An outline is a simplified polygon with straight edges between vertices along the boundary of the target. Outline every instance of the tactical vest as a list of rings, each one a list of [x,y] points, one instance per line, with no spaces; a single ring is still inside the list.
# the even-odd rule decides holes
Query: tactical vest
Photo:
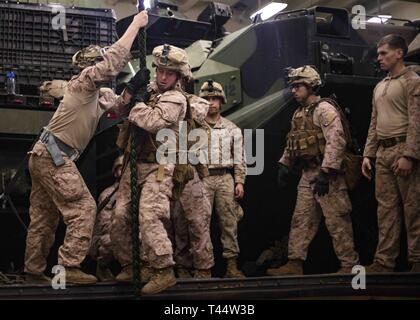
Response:
[[[356,187],[361,177],[361,167],[362,157],[354,153],[352,143],[352,138],[350,129],[350,125],[344,114],[343,110],[333,98],[324,98],[306,108],[299,108],[292,117],[292,128],[288,135],[286,148],[290,154],[291,157],[298,158],[305,160],[314,160],[320,164],[322,160],[325,148],[326,141],[321,128],[316,126],[313,121],[313,115],[316,108],[321,102],[326,102],[334,106],[338,113],[342,124],[347,145],[344,153],[343,164],[343,170],[345,175],[345,179],[348,189],[352,190]]]
[[[189,163],[185,164],[181,164],[177,163],[175,166],[173,176],[173,182],[174,186],[172,192],[172,199],[175,200],[179,199],[187,183],[194,178],[194,171],[193,166],[195,167],[200,178],[201,179],[209,175],[208,169],[207,165],[201,164],[199,163],[194,165]],[[151,133],[139,128],[135,129],[140,131],[137,135],[137,158],[139,162],[153,163],[157,163],[156,152],[162,143],[156,140],[156,134]],[[180,91],[185,97],[187,102],[187,106],[185,118],[183,120],[187,122],[187,133],[194,129],[199,128],[201,125],[193,119],[190,102],[190,95]],[[155,94],[151,96],[151,97],[147,105],[152,108],[155,108],[159,99],[159,95]],[[177,162],[180,150],[178,148],[179,141],[177,141]],[[188,141],[188,147],[188,151],[192,142]]]
[[[156,140],[156,134],[153,134],[141,128],[134,126],[135,133],[136,137],[136,143],[137,161],[141,162],[150,163],[157,163],[156,154],[157,150],[161,144],[160,142]],[[125,155],[127,155],[127,157],[130,152],[131,140],[131,134],[130,130],[129,121],[127,120],[123,122],[120,128],[120,131],[117,138],[116,144],[119,148],[124,150]],[[155,108],[159,99],[159,94],[153,94],[147,103],[148,106]]]
[[[305,108],[300,108],[294,113],[291,124],[291,129],[287,137],[287,144],[286,149],[292,158],[299,158],[305,160],[319,160],[322,158],[325,148],[326,141],[321,128],[315,125],[313,119],[314,112],[319,103],[315,103]]]

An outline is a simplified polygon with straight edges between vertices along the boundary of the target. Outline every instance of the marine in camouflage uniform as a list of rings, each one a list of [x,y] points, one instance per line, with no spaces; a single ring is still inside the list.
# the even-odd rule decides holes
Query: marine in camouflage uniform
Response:
[[[288,135],[287,146],[279,162],[279,181],[283,182],[282,178],[287,174],[290,167],[296,160],[302,161],[304,165],[302,176],[298,186],[297,202],[292,219],[289,240],[288,255],[289,261],[286,265],[279,268],[267,270],[267,274],[274,276],[289,274],[303,274],[302,264],[306,259],[309,246],[317,232],[323,214],[327,228],[331,236],[336,254],[341,263],[340,273],[349,273],[354,265],[358,265],[358,255],[354,249],[353,234],[350,214],[352,207],[348,194],[343,172],[343,159],[346,146],[346,141],[341,118],[336,108],[326,101],[320,101],[320,97],[316,95],[316,88],[321,85],[321,80],[317,71],[308,65],[297,69],[292,69],[289,73],[289,82],[292,86],[292,91],[301,105],[293,115],[292,128]],[[299,101],[299,93],[303,95],[305,88],[307,96]]]
[[[365,162],[371,163],[375,157],[376,177],[375,185],[378,204],[377,214],[379,235],[377,248],[373,264],[367,267],[367,272],[390,272],[394,270],[396,260],[400,251],[400,241],[402,221],[404,221],[407,233],[408,257],[413,272],[420,272],[420,169],[419,165],[420,153],[420,78],[415,72],[404,66],[402,53],[399,64],[400,70],[392,75],[390,74],[376,86],[373,96],[371,121],[364,152]],[[412,169],[407,175],[397,171],[398,161],[411,161]],[[378,49],[381,56],[396,49],[385,44]],[[370,179],[370,174],[364,174]]]
[[[98,211],[96,218],[89,255],[93,259],[97,262],[96,276],[101,281],[109,281],[114,280],[114,277],[108,266],[114,259],[112,251],[110,235],[112,221],[114,213],[116,201],[116,192],[118,189],[120,179],[123,165],[123,157],[121,156],[115,160],[112,170],[115,180],[114,184],[104,190],[100,195],[98,199]]]
[[[157,46],[153,51],[153,65],[156,69],[157,75],[156,82],[152,82],[145,93],[137,94],[137,102],[129,114],[128,120],[137,127],[142,129],[139,135],[137,148],[138,170],[138,182],[141,189],[139,210],[140,214],[141,254],[142,259],[148,263],[152,269],[152,275],[149,282],[142,288],[142,293],[147,294],[156,293],[176,284],[176,280],[173,270],[174,262],[172,245],[166,228],[170,219],[170,201],[172,194],[173,183],[172,179],[175,167],[175,163],[159,161],[157,149],[165,144],[168,148],[168,153],[172,154],[177,152],[179,129],[179,122],[185,119],[187,107],[187,101],[182,89],[184,82],[192,77],[186,53],[182,49],[169,45]],[[115,255],[123,267],[122,271],[116,279],[121,281],[132,277],[131,243],[129,235],[131,230],[130,221],[129,198],[125,194],[121,198],[117,197],[117,203],[111,235]],[[157,141],[156,136],[161,129],[169,129],[176,134],[164,143]],[[124,171],[121,183],[125,185],[119,190],[129,189],[129,170]]]
[[[237,237],[238,235],[238,223],[241,219],[243,215],[243,211],[237,200],[243,197],[243,188],[247,171],[244,154],[243,145],[243,138],[241,130],[233,123],[220,115],[221,105],[227,102],[222,86],[218,83],[210,80],[204,83],[200,90],[199,96],[210,101],[210,106],[208,115],[205,122],[205,126],[209,139],[208,159],[209,161],[209,176],[203,179],[205,189],[205,193],[210,203],[211,209],[215,208],[219,223],[219,227],[221,232],[221,240],[223,247],[223,256],[227,261],[227,269],[225,277],[236,278],[240,278],[244,277],[243,273],[237,268],[237,258],[240,251]]]
[[[171,211],[172,229],[174,236],[174,257],[177,267],[177,273],[179,278],[191,277],[190,269],[194,268],[194,277],[199,278],[211,278],[211,273],[210,268],[214,265],[213,248],[211,241],[210,232],[211,209],[210,204],[204,192],[204,186],[200,176],[194,167],[194,178],[187,183],[179,199],[171,202]],[[209,105],[207,101],[196,96],[190,95],[189,101],[193,117],[198,124],[203,125],[208,111]],[[195,146],[201,148],[205,146]]]
[[[147,24],[147,11],[137,14],[121,39],[109,48],[105,53],[96,46],[91,46],[74,55],[74,63],[85,68],[68,82],[61,103],[38,141],[30,152],[29,169],[32,180],[32,187],[30,199],[30,223],[26,240],[25,263],[26,281],[31,282],[50,282],[43,274],[47,264],[46,260],[55,238],[55,233],[61,214],[67,227],[64,243],[59,249],[58,263],[66,268],[66,279],[68,283],[96,283],[96,277],[83,273],[80,269],[80,265],[89,250],[96,213],[96,204],[74,162],[84,150],[95,132],[100,117],[113,106],[118,107],[124,98],[114,95],[111,89],[100,89],[101,84],[111,81],[124,67],[131,57],[129,51],[139,29]]]

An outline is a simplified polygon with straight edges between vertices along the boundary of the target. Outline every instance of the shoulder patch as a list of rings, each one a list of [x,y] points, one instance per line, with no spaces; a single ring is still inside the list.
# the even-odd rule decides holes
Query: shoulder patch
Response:
[[[338,113],[334,106],[326,102],[321,102],[317,108],[316,109],[319,120],[319,123],[323,125],[324,127],[328,127],[336,118],[338,115]]]

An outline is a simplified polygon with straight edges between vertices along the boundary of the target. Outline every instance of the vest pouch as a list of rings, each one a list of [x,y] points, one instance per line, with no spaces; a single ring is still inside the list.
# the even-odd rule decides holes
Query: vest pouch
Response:
[[[198,163],[200,164],[195,165],[195,167],[199,176],[200,179],[202,179],[209,176],[209,173],[208,166],[204,164]]]
[[[174,200],[178,200],[181,196],[185,187],[185,186],[189,181],[194,179],[194,169],[191,165],[187,164],[176,164],[174,170],[172,179],[174,184],[172,192],[172,199]]]
[[[351,151],[345,151],[344,156],[343,162],[343,166],[345,173],[345,179],[347,186],[349,190],[353,190],[358,184],[362,176],[361,167],[363,157],[350,152]]]
[[[316,157],[320,155],[320,153],[317,142],[317,139],[314,133],[314,132],[309,131],[305,131],[300,134],[301,139],[299,139],[300,153],[300,157],[305,158],[303,159],[308,159]]]

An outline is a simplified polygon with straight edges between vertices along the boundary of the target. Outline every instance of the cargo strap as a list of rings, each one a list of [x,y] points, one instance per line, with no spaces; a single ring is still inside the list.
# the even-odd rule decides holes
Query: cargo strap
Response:
[[[157,180],[158,182],[162,182],[164,179],[164,174],[165,174],[164,170],[165,166],[161,164],[160,164],[158,168],[157,176]]]
[[[39,139],[45,146],[47,150],[51,156],[54,163],[57,167],[64,165],[65,163],[62,153],[63,152],[73,161],[77,160],[79,156],[79,152],[75,149],[72,148],[60,140],[51,133],[48,129],[44,127],[42,131]]]

